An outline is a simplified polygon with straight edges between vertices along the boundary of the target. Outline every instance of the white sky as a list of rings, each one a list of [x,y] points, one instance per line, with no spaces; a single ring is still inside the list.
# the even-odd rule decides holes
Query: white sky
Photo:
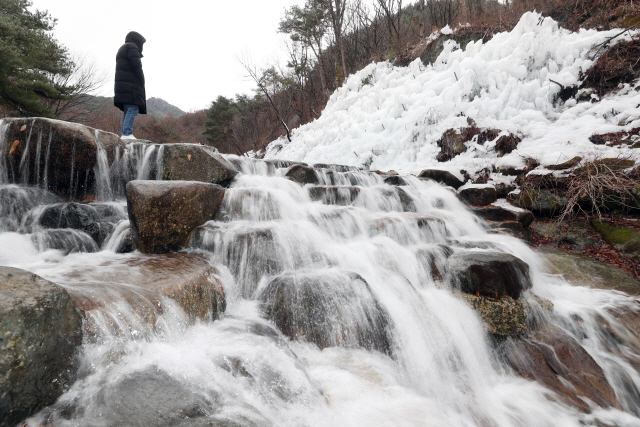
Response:
[[[144,47],[143,69],[145,73],[147,97],[159,97],[187,112],[205,108],[219,95],[230,97],[238,93],[249,93],[255,85],[247,79],[237,58],[249,55],[256,65],[266,65],[277,62],[278,56],[284,60],[285,54],[283,39],[288,36],[277,33],[278,23],[285,9],[295,4],[303,5],[303,0],[126,0],[32,0],[34,9],[46,10],[59,21],[53,35],[75,55],[86,54],[100,69],[107,73],[107,81],[98,94],[112,97],[116,53],[129,31],[139,31],[147,40]]]

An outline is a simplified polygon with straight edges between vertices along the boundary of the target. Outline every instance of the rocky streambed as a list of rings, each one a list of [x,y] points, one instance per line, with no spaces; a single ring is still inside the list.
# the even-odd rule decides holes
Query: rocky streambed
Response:
[[[535,253],[525,242],[535,215],[504,200],[506,189],[480,184],[465,184],[446,171],[426,170],[415,176],[366,171],[340,165],[261,160],[221,155],[209,148],[190,144],[157,145],[146,141],[123,142],[101,131],[43,119],[11,119],[0,122],[0,333],[0,365],[0,425],[160,425],[164,426],[363,425],[635,425],[640,415],[640,356],[638,283],[622,271],[561,252]]]

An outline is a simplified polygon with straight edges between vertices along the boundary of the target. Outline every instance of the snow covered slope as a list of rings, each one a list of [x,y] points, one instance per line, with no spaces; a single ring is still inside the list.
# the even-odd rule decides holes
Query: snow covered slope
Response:
[[[415,172],[431,166],[456,172],[464,169],[473,174],[485,167],[523,166],[526,157],[535,158],[542,166],[560,163],[579,155],[587,158],[594,156],[614,157],[620,154],[640,159],[640,150],[592,144],[588,138],[593,135],[640,128],[640,92],[634,90],[636,83],[621,88],[614,94],[593,102],[578,102],[574,99],[553,104],[560,87],[553,80],[566,86],[578,84],[580,73],[588,70],[593,63],[594,47],[620,32],[616,30],[607,31],[585,30],[575,33],[559,28],[555,21],[535,13],[526,13],[512,31],[498,34],[487,42],[472,42],[462,49],[453,41],[446,41],[444,50],[433,65],[425,66],[418,59],[406,67],[394,67],[387,63],[373,63],[352,76],[334,93],[320,118],[293,131],[291,144],[281,138],[269,144],[265,157],[304,161],[310,163],[335,163],[402,172]],[[492,128],[519,135],[523,140],[512,153],[498,158],[494,149],[496,140],[479,145],[475,139],[466,143],[467,151],[444,163],[437,162],[436,157],[440,150],[436,143],[447,129],[467,127],[467,118],[473,119],[480,128]],[[629,40],[632,34],[626,33],[615,41]]]

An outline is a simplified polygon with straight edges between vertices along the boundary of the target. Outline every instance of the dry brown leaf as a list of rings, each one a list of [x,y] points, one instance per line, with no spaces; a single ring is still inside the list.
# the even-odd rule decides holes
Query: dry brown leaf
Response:
[[[27,124],[23,125],[20,129],[21,132],[26,130],[27,126],[25,125]]]
[[[19,144],[20,141],[19,140],[15,140],[12,145],[9,153],[10,155],[13,154],[13,153]]]
[[[191,156],[192,158],[191,154],[188,154],[187,157],[188,157],[188,161],[191,161]]]

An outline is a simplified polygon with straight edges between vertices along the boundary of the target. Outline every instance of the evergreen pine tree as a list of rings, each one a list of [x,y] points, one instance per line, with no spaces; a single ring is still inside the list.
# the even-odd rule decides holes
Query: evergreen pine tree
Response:
[[[68,58],[67,50],[56,41],[50,33],[57,22],[46,12],[29,10],[32,4],[30,0],[0,0],[0,104],[8,109],[11,113],[26,116],[34,115],[52,117],[51,111],[45,106],[44,102],[56,99],[65,99],[71,87],[54,84],[54,76],[69,73],[72,65]]]

